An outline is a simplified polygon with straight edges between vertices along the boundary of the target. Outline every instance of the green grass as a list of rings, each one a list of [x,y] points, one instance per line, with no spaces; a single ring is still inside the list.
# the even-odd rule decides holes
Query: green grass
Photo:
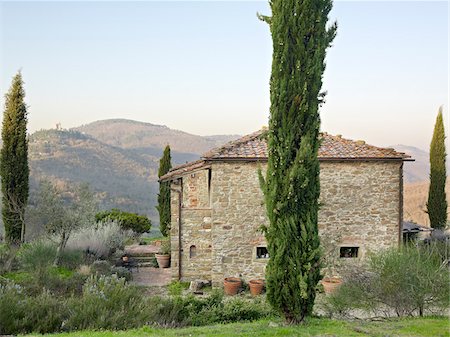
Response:
[[[200,327],[193,327],[177,329],[165,329],[145,327],[137,330],[121,331],[103,331],[99,332],[89,331],[58,334],[46,336],[71,337],[113,337],[180,336],[212,336],[216,337],[233,336],[256,336],[260,337],[283,336],[323,336],[343,336],[347,337],[358,336],[371,336],[375,337],[392,336],[403,336],[414,337],[418,336],[431,337],[450,337],[450,323],[448,318],[442,317],[428,317],[426,318],[413,318],[375,322],[361,321],[346,321],[321,318],[312,318],[307,324],[299,326],[284,326],[278,321],[274,324],[266,320],[249,323],[238,323]]]

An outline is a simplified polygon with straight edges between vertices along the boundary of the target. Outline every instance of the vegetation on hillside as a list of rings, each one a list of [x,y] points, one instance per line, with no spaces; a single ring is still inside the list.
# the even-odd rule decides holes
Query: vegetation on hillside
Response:
[[[446,160],[445,135],[442,112],[442,108],[441,106],[437,117],[432,140],[430,147],[430,183],[428,196],[427,209],[431,227],[438,229],[442,229],[446,227],[447,223],[447,204],[445,188],[446,182]]]
[[[102,142],[113,146],[128,149],[157,149],[162,150],[167,144],[171,143],[171,150],[175,152],[195,154],[199,155],[208,151],[212,148],[222,145],[228,141],[240,138],[236,135],[200,136],[177,130],[171,129],[166,126],[123,119],[110,119],[95,122],[75,128],[74,129],[92,136]]]
[[[320,92],[322,84],[322,76],[325,69],[325,54],[336,33],[336,24],[327,28],[328,15],[332,7],[331,0],[275,0],[270,2],[272,17],[260,17],[270,25],[273,43],[272,73],[270,83],[271,102],[268,141],[268,150],[269,154],[266,178],[261,177],[268,217],[270,223],[265,232],[270,256],[266,271],[267,289],[267,296],[270,303],[283,314],[288,323],[299,323],[312,314],[317,285],[321,278],[320,253],[320,243],[318,234],[319,162],[318,158],[320,121],[319,106],[323,102],[324,94]]]
[[[8,92],[5,96],[5,107],[3,115],[2,133],[1,136],[3,145],[0,154],[0,167],[2,198],[2,218],[5,229],[5,237],[7,242],[16,244],[24,241],[25,235],[25,210],[28,202],[29,188],[28,143],[27,138],[27,125],[28,117],[26,105],[24,101],[25,93],[23,86],[22,74],[19,72],[14,77],[10,88]]]

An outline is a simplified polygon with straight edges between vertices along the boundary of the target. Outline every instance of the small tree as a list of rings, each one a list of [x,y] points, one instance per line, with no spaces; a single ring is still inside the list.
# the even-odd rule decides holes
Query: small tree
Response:
[[[74,192],[74,196],[70,203],[65,203],[61,194],[48,180],[43,180],[40,184],[37,199],[37,207],[36,212],[43,223],[48,234],[55,235],[58,239],[57,255],[55,261],[56,266],[59,262],[60,257],[72,232],[84,226],[95,224],[95,215],[98,211],[98,206],[93,194],[90,190],[88,184],[82,184],[77,187]]]
[[[0,169],[2,193],[2,216],[5,229],[5,235],[7,242],[16,244],[24,241],[25,233],[25,224],[24,215],[28,200],[29,186],[28,148],[27,133],[27,108],[24,101],[25,93],[23,87],[23,81],[20,71],[13,79],[10,89],[5,96],[5,106],[3,118],[2,133],[2,137],[3,145],[0,154]]]
[[[168,236],[170,229],[171,216],[170,197],[170,182],[160,182],[158,198],[158,204],[156,207],[159,213],[160,221],[160,231],[164,236]],[[171,162],[171,158],[170,147],[171,146],[167,145],[164,150],[163,156],[160,160],[160,164],[158,174],[159,179],[168,172],[172,167]]]
[[[445,228],[447,220],[447,204],[445,188],[446,182],[446,160],[445,135],[442,112],[442,106],[439,110],[435,125],[433,136],[430,147],[430,182],[427,206],[427,211],[430,221],[431,227],[437,229],[441,229]]]
[[[268,163],[266,179],[261,178],[268,218],[270,223],[266,230],[266,236],[270,258],[266,269],[267,291],[268,300],[274,308],[283,314],[288,323],[299,323],[312,313],[317,285],[321,278],[320,240],[318,234],[318,200],[320,192],[318,150],[320,145],[319,138],[320,121],[319,106],[323,101],[324,93],[320,92],[322,84],[322,76],[325,69],[325,54],[336,33],[336,25],[327,28],[328,14],[332,7],[332,0],[271,0],[270,4],[272,11],[272,17],[259,16],[269,23],[273,42],[272,72],[270,82],[271,101],[268,140]]]
[[[141,234],[150,231],[151,227],[151,222],[147,216],[141,215],[134,213],[125,212],[118,209],[113,209],[109,211],[104,211],[100,212],[95,215],[96,222],[117,221],[117,222],[123,230],[131,230],[136,233]]]

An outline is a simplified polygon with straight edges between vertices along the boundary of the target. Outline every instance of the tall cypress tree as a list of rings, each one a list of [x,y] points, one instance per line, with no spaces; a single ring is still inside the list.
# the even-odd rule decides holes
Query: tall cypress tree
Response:
[[[270,4],[272,12],[272,17],[259,16],[261,19],[269,23],[273,42],[273,56],[270,86],[271,101],[268,140],[269,155],[267,172],[265,180],[261,177],[269,223],[265,231],[270,259],[266,269],[267,297],[272,306],[283,314],[287,322],[295,324],[302,322],[307,316],[311,315],[316,293],[316,287],[321,278],[320,263],[320,242],[318,234],[319,163],[318,158],[320,121],[318,109],[323,100],[324,94],[320,92],[325,65],[324,61],[326,50],[330,45],[336,33],[336,23],[327,28],[328,14],[333,6],[331,0],[271,0]]]
[[[435,125],[433,136],[430,147],[430,182],[427,206],[427,211],[430,221],[431,227],[438,229],[442,229],[446,227],[447,219],[447,205],[445,188],[446,180],[446,159],[445,138],[445,134],[441,107],[439,110]]]
[[[159,213],[160,221],[160,231],[164,236],[168,236],[170,229],[171,214],[170,199],[170,182],[160,182],[158,198],[158,204],[156,207]],[[166,174],[172,167],[171,162],[171,158],[170,147],[171,146],[167,145],[164,150],[162,158],[160,160],[160,164],[158,174],[159,178]]]
[[[23,87],[23,81],[20,71],[13,79],[10,89],[5,96],[5,106],[3,118],[2,133],[2,137],[3,145],[0,154],[0,169],[2,194],[2,214],[5,231],[6,240],[10,243],[16,244],[24,241],[25,229],[24,214],[28,199],[29,185],[28,149],[27,132],[27,108],[24,101],[25,93]]]

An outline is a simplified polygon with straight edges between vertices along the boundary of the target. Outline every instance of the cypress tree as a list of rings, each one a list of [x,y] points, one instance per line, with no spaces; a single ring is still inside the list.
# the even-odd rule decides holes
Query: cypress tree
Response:
[[[272,306],[283,314],[287,323],[296,324],[301,322],[312,313],[317,285],[321,278],[320,243],[318,233],[319,163],[318,158],[320,121],[318,109],[324,98],[324,93],[320,93],[325,65],[324,60],[327,50],[336,34],[337,24],[327,27],[328,14],[333,6],[331,0],[271,0],[270,4],[272,12],[272,17],[260,16],[261,19],[269,23],[273,42],[273,57],[270,84],[271,101],[268,140],[268,167],[265,179],[260,175],[270,225],[264,229],[270,258],[266,269],[267,297]]]
[[[162,182],[160,181],[157,210],[158,210],[160,219],[160,231],[164,236],[168,236],[170,229],[171,214],[170,199],[170,182]],[[168,172],[172,167],[171,162],[171,158],[170,147],[171,146],[167,145],[164,150],[162,158],[160,160],[160,164],[158,174],[159,179]]]
[[[427,209],[431,227],[437,229],[442,229],[446,227],[447,219],[447,205],[445,188],[446,180],[446,159],[445,138],[445,134],[441,107],[439,110],[430,147],[430,183],[428,196]]]
[[[5,96],[5,106],[3,118],[2,133],[2,137],[3,145],[0,154],[0,169],[2,194],[2,214],[5,231],[5,235],[7,242],[14,244],[23,242],[25,233],[25,229],[24,214],[28,199],[29,185],[28,149],[27,132],[27,108],[24,101],[25,93],[23,87],[23,81],[20,71],[13,79],[10,89]]]

